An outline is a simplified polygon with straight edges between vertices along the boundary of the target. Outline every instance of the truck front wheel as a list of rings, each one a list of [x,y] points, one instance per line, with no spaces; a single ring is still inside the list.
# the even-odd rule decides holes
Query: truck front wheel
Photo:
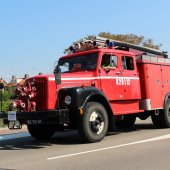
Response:
[[[106,110],[102,104],[95,102],[88,102],[85,108],[85,112],[80,118],[78,121],[78,130],[82,140],[85,142],[98,142],[102,140],[105,136],[107,132],[108,128],[108,116]]]
[[[35,139],[42,140],[47,140],[51,138],[56,130],[56,127],[53,125],[27,125],[28,130],[31,136],[35,138]]]

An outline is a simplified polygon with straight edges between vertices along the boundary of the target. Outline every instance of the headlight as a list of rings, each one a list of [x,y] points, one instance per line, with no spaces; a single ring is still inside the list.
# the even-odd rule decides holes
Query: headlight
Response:
[[[70,105],[71,103],[71,96],[67,95],[66,97],[65,95],[64,101],[66,105]]]

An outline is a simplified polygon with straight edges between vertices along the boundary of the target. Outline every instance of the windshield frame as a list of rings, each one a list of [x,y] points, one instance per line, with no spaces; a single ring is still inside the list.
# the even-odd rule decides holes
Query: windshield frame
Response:
[[[97,67],[99,57],[99,53],[98,52],[95,52],[91,53],[84,53],[76,55],[72,54],[70,57],[69,55],[64,57],[60,58],[58,62],[58,66],[59,66],[61,70],[61,73],[66,73],[85,71],[95,71]],[[68,60],[68,64],[71,64],[68,67],[71,67],[67,69],[69,70],[67,71],[63,71],[61,68],[61,67],[66,67],[66,66],[64,66],[64,63],[67,63]],[[63,65],[62,66],[61,63],[62,61],[63,63]],[[84,60],[81,59],[85,58],[84,59]],[[73,68],[76,67],[76,69]],[[63,62],[64,60],[65,62]]]

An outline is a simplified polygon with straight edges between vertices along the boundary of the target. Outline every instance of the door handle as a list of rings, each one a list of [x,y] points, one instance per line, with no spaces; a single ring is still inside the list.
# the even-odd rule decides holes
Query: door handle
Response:
[[[120,75],[122,73],[120,72],[116,72],[116,75]]]

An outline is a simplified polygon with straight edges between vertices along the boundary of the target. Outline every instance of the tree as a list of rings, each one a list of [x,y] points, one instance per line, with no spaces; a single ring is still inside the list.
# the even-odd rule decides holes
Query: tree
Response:
[[[147,47],[157,49],[161,49],[159,48],[163,45],[162,44],[156,45],[154,44],[152,39],[148,39],[144,41],[143,44],[144,47]]]
[[[122,41],[138,45],[141,44],[144,39],[144,36],[138,36],[134,34],[124,34],[126,35],[120,34],[112,34],[108,32],[109,33],[103,32],[102,32],[98,34],[98,36],[110,39]]]
[[[153,39],[149,38],[148,39],[143,36],[139,36],[134,34],[112,34],[109,32],[100,32],[97,36],[99,36],[105,38],[121,41],[122,41],[134,44],[155,49],[161,49],[159,48],[163,45],[161,44],[155,44],[153,41]],[[91,35],[88,36],[84,38],[85,39],[92,39],[96,36]],[[81,39],[77,41],[72,43],[73,44],[77,43],[82,41],[83,39]],[[69,49],[68,48],[64,50],[64,53],[68,53]]]
[[[151,48],[156,49],[161,49],[159,48],[163,45],[161,44],[154,44],[153,39],[149,38],[147,39],[143,36],[138,36],[134,34],[124,34],[126,35],[120,34],[112,34],[108,32],[106,33],[107,32],[102,32],[98,34],[98,36],[106,38],[111,39],[122,41],[130,43],[137,45],[141,45],[142,46]]]
[[[13,96],[13,92],[11,88],[12,87],[6,87],[5,90],[0,90],[0,101],[1,101],[2,99],[2,103],[0,102],[0,108],[1,110],[1,106],[2,107],[2,111],[8,111],[9,103],[10,105],[12,94]],[[2,104],[2,106],[1,105]]]

